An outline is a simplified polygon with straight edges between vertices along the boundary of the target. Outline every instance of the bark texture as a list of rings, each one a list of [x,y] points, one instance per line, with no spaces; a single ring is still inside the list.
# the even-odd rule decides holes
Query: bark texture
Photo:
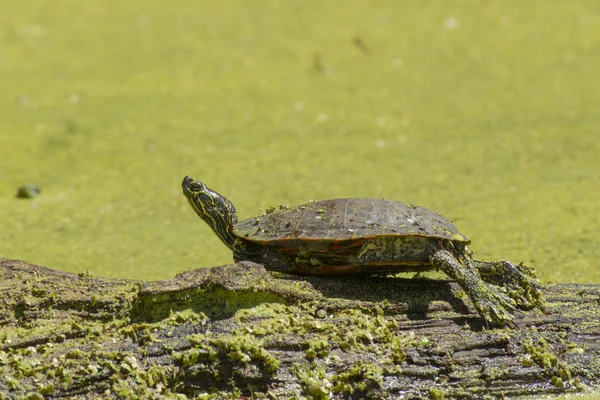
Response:
[[[600,388],[600,285],[561,284],[544,286],[547,313],[534,311],[516,315],[518,330],[486,328],[459,287],[450,281],[433,279],[292,277],[271,274],[258,264],[247,262],[186,272],[171,280],[148,282],[99,278],[62,272],[0,257],[0,398],[51,398],[274,398],[358,399],[363,398],[489,398],[563,393]]]

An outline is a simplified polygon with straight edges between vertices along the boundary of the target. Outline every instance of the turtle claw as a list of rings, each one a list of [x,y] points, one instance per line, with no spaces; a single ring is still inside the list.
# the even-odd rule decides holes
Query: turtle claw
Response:
[[[517,309],[515,301],[501,292],[500,289],[489,284],[485,284],[472,290],[470,296],[478,313],[488,322],[503,326],[505,325],[514,329],[519,329],[514,322],[514,318],[513,314]]]
[[[518,330],[520,329],[518,325],[513,321],[511,320],[512,321],[507,321],[506,324],[509,328],[516,330]]]

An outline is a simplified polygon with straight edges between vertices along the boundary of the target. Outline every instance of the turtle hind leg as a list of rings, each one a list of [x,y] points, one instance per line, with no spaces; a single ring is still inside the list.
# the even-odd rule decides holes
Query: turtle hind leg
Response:
[[[443,272],[457,283],[468,295],[472,301],[478,313],[487,321],[501,325],[507,325],[512,327],[516,327],[513,321],[513,316],[511,312],[515,310],[514,302],[496,287],[482,280],[477,271],[470,269],[470,266],[461,264],[448,250],[438,249],[430,258],[432,265]]]
[[[509,261],[487,261],[473,260],[472,262],[479,272],[483,280],[489,283],[499,286],[504,287],[511,298],[515,300],[519,307],[525,309],[538,308],[544,310],[544,304],[541,292],[541,286],[535,274],[535,270],[523,264],[515,265]]]

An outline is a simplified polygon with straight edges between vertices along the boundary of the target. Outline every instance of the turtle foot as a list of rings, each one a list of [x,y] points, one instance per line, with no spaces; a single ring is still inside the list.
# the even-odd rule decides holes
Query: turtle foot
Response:
[[[485,283],[469,289],[469,295],[478,313],[488,322],[502,326],[506,325],[512,328],[518,328],[514,322],[514,311],[516,311],[516,302],[511,298],[502,292],[501,288]]]
[[[441,249],[433,254],[430,258],[433,265],[445,273],[452,279],[456,281],[471,299],[478,313],[488,322],[494,324],[516,327],[513,321],[513,313],[516,309],[516,301],[506,294],[503,288],[485,281],[476,267],[471,263],[469,258],[463,256],[464,264],[459,262],[451,253],[446,250]]]
[[[482,279],[489,283],[502,287],[506,292],[508,297],[514,300],[518,307],[522,309],[529,309],[536,308],[544,310],[544,303],[542,297],[541,286],[535,275],[535,270],[522,263],[515,265],[508,261],[498,261],[494,262],[478,261],[473,261],[479,271]]]

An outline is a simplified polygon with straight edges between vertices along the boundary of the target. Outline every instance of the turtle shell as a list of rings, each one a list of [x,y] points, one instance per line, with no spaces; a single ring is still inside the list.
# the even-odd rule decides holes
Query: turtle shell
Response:
[[[442,216],[426,208],[390,200],[358,198],[345,198],[329,200],[317,201],[289,208],[283,208],[237,223],[234,230],[236,235],[254,243],[275,246],[291,241],[298,242],[310,247],[310,243],[326,241],[331,242],[343,241],[344,242],[380,236],[409,236],[434,238],[469,243],[469,238],[459,232],[457,228]]]

